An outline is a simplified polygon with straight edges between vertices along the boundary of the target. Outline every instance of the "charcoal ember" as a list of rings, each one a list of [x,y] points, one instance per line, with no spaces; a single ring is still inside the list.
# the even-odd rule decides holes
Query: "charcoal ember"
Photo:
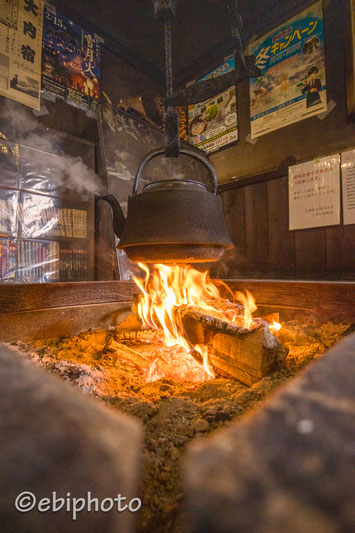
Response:
[[[38,533],[63,531],[93,533],[99,531],[110,533],[120,531],[133,532],[134,514],[127,512],[81,512],[77,521],[73,521],[71,513],[61,509],[55,513],[34,511],[26,513],[16,511],[14,503],[18,495],[25,491],[31,491],[38,501],[43,498],[50,498],[54,490],[58,497],[66,497],[67,493],[77,498],[86,498],[89,491],[101,501],[109,497],[115,498],[119,492],[129,500],[139,495],[136,488],[138,462],[141,440],[141,431],[138,423],[126,415],[116,413],[77,391],[70,385],[50,374],[16,352],[0,345],[0,469],[1,473],[0,494],[0,520],[2,533],[24,532],[29,533]]]
[[[216,417],[216,421],[225,421],[230,419],[231,417],[230,408],[226,407],[221,407],[217,410]]]
[[[207,432],[210,430],[210,426],[208,422],[205,420],[200,418],[196,420],[193,427],[196,434],[197,433],[202,433]]]
[[[212,408],[205,410],[205,418],[210,424],[214,422],[215,422],[216,418],[217,410],[218,409]]]

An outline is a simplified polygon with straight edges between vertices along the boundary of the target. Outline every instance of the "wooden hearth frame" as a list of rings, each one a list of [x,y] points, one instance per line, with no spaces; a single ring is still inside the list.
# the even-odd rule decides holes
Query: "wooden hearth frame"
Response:
[[[102,281],[100,282],[76,282],[68,283],[0,285],[0,342],[27,341],[37,339],[52,338],[77,334],[90,328],[105,328],[119,324],[130,312],[131,305],[138,290],[134,282],[124,281]],[[260,313],[279,311],[281,320],[302,313],[309,313],[325,320],[340,320],[355,321],[354,303],[355,299],[355,282],[330,282],[238,279],[224,280],[232,290],[248,290],[254,294]]]

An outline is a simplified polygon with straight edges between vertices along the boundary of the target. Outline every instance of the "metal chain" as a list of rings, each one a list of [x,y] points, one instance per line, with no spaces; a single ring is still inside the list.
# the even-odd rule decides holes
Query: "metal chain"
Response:
[[[165,49],[166,71],[166,88],[167,96],[171,96],[173,89],[173,80],[172,57],[172,23],[171,18],[167,18],[165,22]]]
[[[246,69],[245,58],[244,58],[242,42],[240,34],[242,29],[242,19],[241,15],[237,12],[238,0],[229,0],[228,5],[228,12],[232,15],[231,30],[231,34],[233,39],[235,43],[235,50],[236,66],[244,71]]]
[[[166,98],[170,97],[173,93],[173,77],[172,54],[172,43],[173,21],[175,17],[176,4],[176,0],[154,0],[155,15],[157,19],[164,23],[165,41],[165,62],[166,84]],[[167,105],[165,112],[165,134],[166,148],[165,153],[166,157],[177,157],[179,154],[180,145],[179,134],[179,117],[177,112],[172,105]]]

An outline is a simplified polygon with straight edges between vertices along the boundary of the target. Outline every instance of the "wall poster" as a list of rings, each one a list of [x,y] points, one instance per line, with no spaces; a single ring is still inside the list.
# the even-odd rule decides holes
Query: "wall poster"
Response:
[[[67,18],[58,14],[53,6],[46,4],[44,11],[42,66],[42,87],[44,94],[62,99],[75,106],[85,110],[95,110],[98,102],[100,91],[99,81],[100,77],[100,49],[101,39],[92,33],[87,32]]]
[[[41,72],[42,33],[43,19],[43,0],[8,0],[0,2],[0,95],[11,99],[38,110],[40,106]]]
[[[307,9],[263,37],[249,45],[249,53],[256,55],[256,64],[262,71],[262,75],[258,78],[250,78],[250,101],[251,137],[255,138],[267,133],[325,111],[327,107],[322,2],[319,1]]]
[[[289,201],[289,230],[293,230],[340,224],[340,154],[326,157],[303,163],[289,167],[288,179]]]
[[[237,112],[236,105],[236,88],[235,85],[208,100],[200,103],[188,106],[188,117],[189,139],[190,143],[208,153],[214,152],[238,140]],[[200,81],[214,77],[228,72],[235,69],[235,62],[233,57],[207,75],[203,77]]]
[[[341,153],[342,184],[343,206],[343,221],[344,225],[355,224],[355,149]]]

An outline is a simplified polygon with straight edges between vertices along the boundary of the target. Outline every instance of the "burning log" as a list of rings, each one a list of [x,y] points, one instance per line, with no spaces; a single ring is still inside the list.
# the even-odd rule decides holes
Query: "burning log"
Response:
[[[118,342],[113,339],[112,338],[105,348],[119,355],[123,358],[127,360],[139,369],[145,368],[145,367],[149,366],[150,362],[149,360],[137,351],[129,347],[124,344]]]
[[[162,333],[157,330],[153,329],[142,329],[138,330],[124,331],[116,330],[115,338],[120,341],[127,342],[125,341],[140,342],[151,342],[160,337]]]
[[[209,362],[216,374],[224,377],[237,379],[243,383],[250,386],[271,372],[284,367],[284,363],[288,350],[278,342],[275,336],[271,334],[268,323],[261,322],[250,330],[245,328],[194,310],[186,309],[183,313],[182,319],[186,334],[192,344],[207,345]],[[199,354],[193,353],[194,357],[199,359]]]

